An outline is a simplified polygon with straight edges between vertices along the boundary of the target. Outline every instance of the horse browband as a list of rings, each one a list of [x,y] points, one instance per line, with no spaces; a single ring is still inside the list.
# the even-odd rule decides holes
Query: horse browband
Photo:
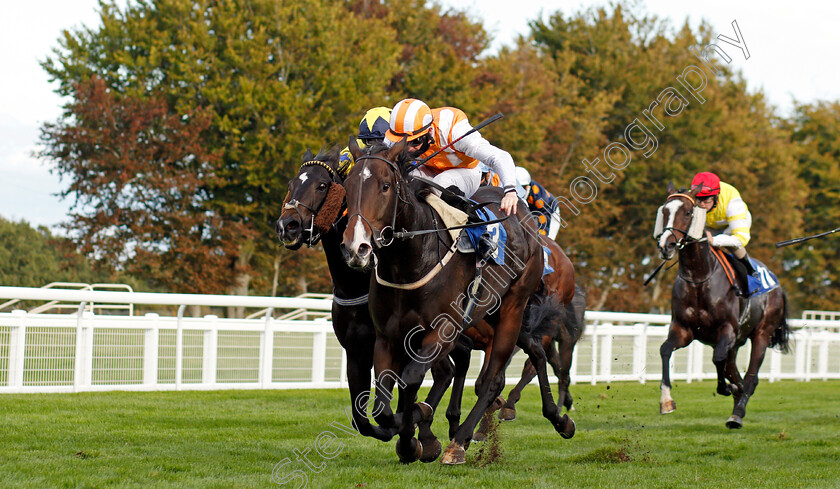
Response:
[[[680,193],[674,193],[669,196],[667,200],[670,200],[676,197],[684,197],[690,200],[691,204],[697,206],[695,198],[688,194]]]
[[[316,160],[312,160],[303,163],[300,168],[302,169],[308,166],[320,166],[326,169],[334,182],[336,179],[336,175],[335,171],[331,166],[324,162]]]

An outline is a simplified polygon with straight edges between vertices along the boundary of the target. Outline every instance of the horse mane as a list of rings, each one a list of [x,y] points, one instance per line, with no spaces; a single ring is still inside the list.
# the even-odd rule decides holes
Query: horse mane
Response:
[[[339,158],[340,150],[338,146],[332,146],[331,148],[325,149],[322,148],[311,160],[319,161],[332,164],[333,163],[337,163]]]

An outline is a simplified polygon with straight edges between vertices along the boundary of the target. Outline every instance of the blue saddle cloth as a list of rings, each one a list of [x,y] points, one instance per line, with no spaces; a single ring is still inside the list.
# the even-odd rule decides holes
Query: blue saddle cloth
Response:
[[[549,261],[549,256],[551,255],[551,251],[545,246],[543,246],[544,256],[544,265],[543,276],[554,272],[554,269],[550,266]]]
[[[747,276],[748,287],[747,296],[757,296],[762,295],[780,286],[777,277],[765,265],[750,257],[750,261],[756,273],[757,276],[751,275]]]
[[[493,223],[465,228],[465,231],[471,242],[474,249],[478,250],[478,244],[480,236],[486,231],[490,234],[491,239],[496,243],[497,247],[491,256],[497,265],[503,265],[505,260],[504,252],[506,245],[507,233],[501,223]],[[497,219],[494,213],[488,209],[484,208],[479,208],[477,212],[480,218],[485,222]]]

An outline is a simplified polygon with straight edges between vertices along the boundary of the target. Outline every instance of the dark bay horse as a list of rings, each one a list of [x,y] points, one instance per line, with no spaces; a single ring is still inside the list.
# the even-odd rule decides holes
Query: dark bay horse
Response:
[[[790,330],[786,320],[787,299],[781,287],[777,287],[764,294],[747,299],[739,296],[731,285],[723,267],[713,254],[707,237],[703,236],[705,213],[695,200],[699,187],[686,191],[678,192],[669,184],[669,197],[659,211],[656,239],[661,257],[667,260],[678,254],[679,272],[673,287],[671,307],[672,315],[668,337],[661,347],[662,371],[660,413],[670,413],[676,408],[670,393],[669,361],[673,351],[686,346],[695,339],[714,348],[713,361],[717,371],[717,394],[734,396],[734,406],[732,414],[725,424],[730,428],[741,428],[747,404],[758,383],[758,372],[765,355],[766,348],[777,346],[783,351],[787,351]],[[743,380],[735,363],[737,350],[746,343],[748,338],[751,343],[750,362]]]
[[[341,179],[337,172],[338,152],[333,150],[313,156],[309,150],[303,157],[303,163],[297,176],[289,182],[289,190],[284,202],[283,211],[276,224],[277,235],[288,249],[296,250],[305,244],[311,246],[321,240],[331,275],[334,289],[334,300],[332,308],[332,323],[337,338],[347,355],[347,377],[351,400],[353,421],[360,434],[386,441],[394,436],[395,430],[384,429],[371,424],[365,411],[356,408],[356,401],[363,398],[370,388],[375,332],[369,311],[367,298],[371,275],[369,271],[354,269],[347,266],[339,250],[340,240],[346,226],[346,219],[341,218],[340,213],[344,208],[344,190]]]
[[[318,152],[314,157],[310,150],[303,155],[303,162],[296,177],[290,181],[282,212],[276,224],[276,233],[287,249],[296,250],[305,245],[312,246],[321,241],[335,291],[332,309],[332,321],[335,334],[347,355],[347,378],[351,401],[353,423],[360,434],[384,441],[390,440],[397,432],[393,420],[386,428],[371,424],[367,416],[367,407],[370,393],[373,353],[376,336],[368,305],[368,291],[371,279],[371,271],[351,268],[346,264],[339,247],[348,220],[341,213],[346,208],[345,193],[341,176],[338,171],[339,158],[336,150]],[[435,362],[433,370],[435,383],[426,402],[436,406],[455,374],[455,367],[447,361]],[[456,365],[469,365],[469,345],[460,342],[451,354]],[[381,406],[383,413],[390,414],[390,403]],[[391,385],[393,379],[385,377],[383,385]],[[428,429],[424,424],[420,429]]]
[[[473,314],[465,320],[462,298],[475,275],[475,255],[456,252],[455,244],[434,211],[415,196],[416,184],[406,175],[405,141],[389,149],[373,145],[363,154],[351,140],[350,149],[357,162],[346,181],[349,218],[342,245],[348,265],[359,268],[373,267],[375,279],[371,281],[369,300],[377,336],[374,354],[374,367],[378,379],[385,370],[398,373],[400,389],[399,401],[403,415],[396,449],[402,463],[431,458],[423,445],[439,441],[414,439],[415,423],[427,422],[433,417],[433,409],[425,403],[416,403],[418,389],[432,362],[453,350],[462,329],[487,323],[493,327],[488,363],[477,383],[478,400],[455,434],[441,461],[446,464],[464,463],[466,448],[477,423],[504,386],[504,368],[519,341],[539,371],[544,414],[559,432],[573,432],[574,426],[567,416],[560,416],[552,398],[545,369],[545,355],[537,341],[527,342],[520,337],[524,308],[540,281],[543,265],[543,250],[534,236],[536,229],[525,232],[526,212],[520,207],[516,216],[501,223],[508,235],[504,247],[505,265],[497,265],[491,260],[484,268],[486,280]],[[479,202],[494,202],[488,207],[500,216],[501,189],[483,188],[472,198]],[[377,400],[388,393],[377,384]],[[435,231],[416,235],[413,231]]]

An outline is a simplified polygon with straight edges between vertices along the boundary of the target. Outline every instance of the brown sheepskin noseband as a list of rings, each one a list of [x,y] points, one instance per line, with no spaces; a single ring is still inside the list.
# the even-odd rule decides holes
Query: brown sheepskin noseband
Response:
[[[318,211],[314,221],[314,226],[318,233],[323,234],[327,233],[337,218],[343,206],[345,195],[345,188],[340,184],[333,182],[330,187],[324,202]]]

